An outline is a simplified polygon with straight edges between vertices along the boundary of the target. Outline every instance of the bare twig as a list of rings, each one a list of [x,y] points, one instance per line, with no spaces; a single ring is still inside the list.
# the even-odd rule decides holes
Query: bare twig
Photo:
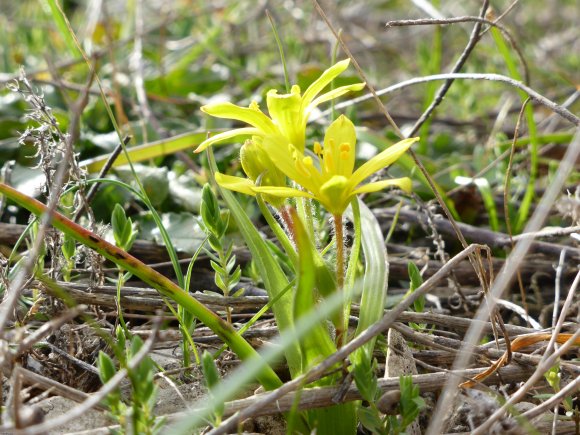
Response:
[[[405,20],[400,20],[390,21],[385,24],[386,28],[395,27],[423,25],[446,25],[458,23],[475,22],[490,25],[488,26],[496,27],[504,36],[515,50],[524,70],[525,83],[528,84],[530,80],[529,75],[529,69],[522,52],[520,48],[511,34],[506,28],[498,23],[498,19],[492,21],[482,17],[468,16],[462,16],[460,17],[438,19],[427,19]],[[454,70],[451,72],[458,72],[460,69]],[[482,36],[483,32],[479,34],[479,38]]]
[[[564,107],[554,102],[531,88],[520,82],[509,77],[498,74],[488,73],[456,73],[452,74],[438,74],[415,78],[407,80],[377,91],[378,96],[386,95],[398,90],[415,85],[434,81],[452,79],[478,80],[495,81],[504,83],[521,90],[530,96],[533,100],[554,112],[571,123],[576,126],[580,126],[580,118],[575,115]],[[360,97],[335,104],[335,110],[342,109],[373,98],[374,97],[368,94]],[[329,109],[319,114],[319,118],[330,114]],[[316,118],[312,117],[313,121]]]
[[[525,229],[526,232],[536,231],[541,227],[553,204],[558,196],[580,153],[580,130],[578,128],[575,136],[560,164],[557,174],[545,193]],[[503,293],[512,279],[515,272],[524,259],[531,246],[532,239],[525,239],[518,242],[499,274],[491,289],[491,294],[487,304],[479,309],[474,318],[481,321],[487,318],[495,306],[495,300],[501,298]],[[458,383],[454,380],[450,380],[441,395],[431,421],[427,434],[432,435],[439,434],[448,410],[452,403],[452,399],[457,391]],[[462,348],[455,361],[453,368],[459,370],[465,368],[470,361],[471,355],[466,349],[479,341],[482,331],[481,325],[474,323],[467,332]]]
[[[506,228],[509,238],[512,251],[515,247],[509,209],[509,199],[511,175],[514,153],[515,155],[516,142],[519,135],[520,125],[525,113],[525,110],[530,100],[529,96],[522,105],[519,113],[514,131],[514,136],[512,142],[505,176],[503,196],[503,204]],[[526,298],[526,293],[524,287],[520,270],[518,269],[516,273],[522,304],[526,314],[528,324],[530,323],[529,316],[529,311]]]
[[[448,78],[438,91],[429,107],[426,109],[414,125],[409,134],[409,137],[415,135],[423,124],[431,115],[436,108],[440,105],[451,86],[454,80],[453,78]],[[457,60],[451,71],[452,74],[460,71],[463,67],[480,38],[480,34],[482,23],[480,22],[476,22],[466,46],[460,56]],[[489,0],[484,0],[480,11],[479,18],[483,19],[486,15],[489,4]]]
[[[458,223],[458,225],[464,235],[470,240],[477,243],[486,244],[493,248],[504,248],[510,245],[509,237],[507,234],[486,229],[463,223]],[[559,257],[561,250],[566,246],[553,243],[540,241],[536,241],[530,236],[516,238],[517,241],[527,240],[531,242],[531,249],[538,252],[556,257]],[[403,209],[399,213],[399,219],[402,221],[420,223],[420,218],[416,213]],[[442,218],[433,220],[433,224],[443,233],[450,234],[454,233],[450,223]],[[378,217],[392,217],[395,212],[395,208],[386,208],[384,209],[375,209],[374,212]],[[567,247],[568,253],[575,258],[580,258],[580,249],[573,247]],[[523,234],[535,234],[535,230],[531,232],[526,232]]]

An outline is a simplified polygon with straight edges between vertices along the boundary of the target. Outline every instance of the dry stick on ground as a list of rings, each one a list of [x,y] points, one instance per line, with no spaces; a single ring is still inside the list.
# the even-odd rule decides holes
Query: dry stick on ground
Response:
[[[23,287],[35,264],[42,245],[44,241],[44,234],[49,226],[53,214],[59,202],[61,190],[66,181],[66,177],[74,151],[73,134],[79,124],[82,112],[88,101],[88,89],[93,78],[89,77],[88,85],[76,102],[69,127],[69,134],[65,136],[60,131],[55,119],[48,111],[43,100],[34,95],[33,91],[25,76],[21,76],[20,81],[33,98],[38,107],[47,117],[47,121],[51,123],[60,141],[65,145],[65,152],[54,176],[53,184],[50,188],[49,200],[47,206],[47,212],[42,216],[37,235],[29,252],[27,261],[14,279],[10,287],[6,292],[3,300],[0,304],[0,331],[4,331],[6,324],[12,316],[13,310]]]
[[[300,410],[312,409],[336,405],[334,399],[341,390],[342,386],[334,387],[324,387],[308,388],[295,392],[290,392],[278,400],[265,402],[264,398],[269,393],[261,393],[247,398],[226,402],[225,406],[224,417],[231,416],[238,412],[243,412],[257,402],[264,404],[251,415],[254,417],[277,414],[290,411],[297,405]],[[461,379],[468,379],[477,373],[477,369],[470,369],[459,373],[447,371],[416,375],[412,376],[414,386],[419,387],[422,393],[435,392],[440,390],[449,377],[457,377]],[[485,380],[485,385],[498,385],[503,383],[516,382],[526,379],[533,371],[530,367],[509,366],[502,369],[498,376]],[[400,387],[400,381],[398,377],[378,379],[378,387],[381,392],[398,391]],[[355,386],[351,385],[342,396],[342,402],[346,402],[363,399]],[[170,423],[180,419],[189,414],[203,412],[201,408],[193,408],[187,411],[162,416]],[[95,429],[94,433],[103,433],[102,430],[119,429],[118,425]],[[222,426],[209,433],[214,435],[222,432]]]
[[[58,382],[54,380],[40,375],[22,367],[17,367],[16,369],[22,377],[22,381],[24,384],[37,386],[45,390],[51,389],[53,393],[76,402],[81,403],[90,398],[90,395],[84,392]],[[106,410],[105,406],[97,405],[96,407],[100,410]]]
[[[492,248],[505,248],[511,244],[510,239],[508,234],[497,232],[490,230],[463,223],[458,223],[459,227],[467,238],[474,242],[488,245]],[[536,231],[530,232],[525,231],[521,237],[515,237],[517,241],[527,239],[532,241],[531,247],[534,251],[555,257],[559,257],[561,250],[566,248],[570,254],[576,258],[580,258],[580,249],[548,242],[534,241],[534,235],[541,234]],[[410,222],[420,223],[420,219],[417,214],[407,210],[403,209],[398,212],[399,220]],[[443,219],[436,219],[433,222],[437,229],[442,232],[448,234],[454,234],[453,229],[450,223]],[[378,217],[393,217],[398,211],[394,208],[386,208],[384,209],[375,209],[374,212]]]
[[[546,191],[524,230],[526,232],[531,232],[539,230],[543,224],[553,204],[557,198],[580,153],[580,129],[578,129],[561,162],[556,175]],[[495,305],[495,301],[501,298],[512,279],[516,270],[523,261],[532,243],[532,239],[525,239],[518,242],[496,279],[491,290],[491,296],[487,304],[479,309],[474,318],[481,321],[486,319]],[[435,435],[440,433],[449,408],[457,391],[458,383],[455,379],[450,379],[440,397],[427,432],[428,435]],[[482,328],[479,323],[473,323],[467,333],[463,345],[453,366],[454,370],[462,370],[468,365],[471,355],[466,349],[479,341],[482,333]],[[576,332],[580,335],[580,329]]]
[[[229,430],[234,430],[239,422],[254,415],[262,407],[269,403],[277,400],[290,392],[297,390],[305,385],[318,379],[336,364],[344,360],[354,351],[390,327],[406,309],[410,307],[419,297],[423,296],[434,287],[437,282],[448,275],[455,265],[471,254],[478,250],[488,250],[487,246],[472,244],[455,256],[436,273],[402,301],[391,311],[382,318],[336,352],[314,367],[305,374],[289,381],[277,389],[265,394],[263,398],[238,414],[224,421],[214,434],[225,433]]]
[[[152,350],[155,340],[155,333],[145,342],[139,351],[128,363],[128,369],[121,369],[97,392],[92,395],[80,405],[72,409],[58,417],[41,424],[32,426],[18,432],[20,435],[35,435],[48,432],[72,420],[81,416],[91,409],[100,404],[112,391],[116,389],[125,378],[130,370],[134,370],[148,354]],[[154,329],[158,331],[161,324],[160,320],[154,321]],[[0,430],[12,430],[13,428],[0,427]]]
[[[443,337],[431,334],[420,333],[409,327],[400,323],[395,323],[392,327],[397,330],[410,341],[414,342],[418,344],[442,350],[450,353],[456,355],[459,347],[461,346],[461,341],[451,338]],[[497,359],[502,358],[505,352],[502,350],[495,349],[494,343],[491,342],[486,345],[478,346],[473,346],[468,350],[474,355],[479,355],[486,359],[486,365],[490,358]],[[519,352],[514,354],[515,361],[527,366],[534,367],[541,363],[542,357],[537,355],[530,355]],[[566,370],[571,373],[580,374],[580,367],[570,363],[564,363]],[[537,331],[533,331],[533,333],[537,334]]]
[[[487,433],[495,421],[499,418],[512,406],[521,400],[539,379],[541,379],[545,372],[551,368],[557,360],[559,356],[564,354],[567,349],[571,347],[577,337],[580,337],[580,328],[578,328],[575,334],[563,345],[556,351],[551,354],[557,337],[561,329],[570,307],[574,298],[575,292],[580,283],[580,271],[571,286],[557,323],[547,347],[541,362],[538,365],[534,373],[526,383],[516,391],[506,403],[492,414],[487,421],[475,430],[473,434],[483,434]]]

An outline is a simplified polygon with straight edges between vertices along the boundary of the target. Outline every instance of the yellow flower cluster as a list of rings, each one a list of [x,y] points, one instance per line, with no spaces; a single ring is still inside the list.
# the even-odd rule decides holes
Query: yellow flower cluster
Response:
[[[228,103],[220,103],[203,106],[202,111],[216,117],[233,119],[247,123],[253,127],[236,129],[213,136],[200,144],[195,152],[199,152],[214,144],[225,142],[242,135],[252,137],[243,144],[241,151],[242,166],[248,178],[235,177],[216,173],[216,181],[225,188],[250,195],[263,194],[265,199],[276,207],[281,206],[286,197],[305,197],[317,200],[332,214],[341,215],[356,194],[378,191],[390,186],[396,186],[406,191],[411,190],[411,180],[406,177],[369,183],[361,185],[363,181],[379,170],[395,162],[418,138],[406,139],[390,147],[372,158],[355,171],[356,132],[353,123],[342,115],[328,127],[322,145],[315,141],[312,154],[305,150],[305,128],[312,110],[320,104],[364,87],[364,83],[343,86],[319,95],[330,82],[347,68],[349,59],[339,62],[327,70],[302,94],[296,84],[289,94],[278,94],[276,90],[271,90],[266,94],[269,117],[261,111],[255,101],[247,108]],[[288,187],[286,183],[287,177],[305,190]],[[256,185],[256,181],[261,175],[260,186]]]

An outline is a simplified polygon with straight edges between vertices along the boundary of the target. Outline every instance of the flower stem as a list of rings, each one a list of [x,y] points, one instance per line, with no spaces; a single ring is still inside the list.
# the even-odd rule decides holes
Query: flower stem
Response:
[[[290,237],[291,241],[295,243],[296,240],[295,235],[294,225],[289,209],[290,207],[282,206],[278,211],[281,218],[283,222]]]
[[[344,282],[344,236],[343,229],[342,214],[333,214],[335,230],[336,260],[336,267],[337,289],[339,292],[343,292]],[[345,338],[343,328],[336,326],[336,342],[338,347],[341,347]]]

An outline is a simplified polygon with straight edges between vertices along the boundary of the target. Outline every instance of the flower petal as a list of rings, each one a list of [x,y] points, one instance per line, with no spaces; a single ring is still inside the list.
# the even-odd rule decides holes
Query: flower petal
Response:
[[[339,97],[347,93],[362,90],[366,85],[366,83],[355,83],[357,84],[348,85],[337,88],[330,91],[321,95],[313,100],[309,105],[306,111],[309,115],[313,108],[325,102]]]
[[[218,184],[226,189],[242,193],[253,196],[255,196],[255,192],[254,190],[255,186],[253,182],[246,178],[231,176],[216,172],[215,179]]]
[[[317,191],[317,185],[310,173],[299,170],[295,160],[295,155],[300,159],[303,155],[294,146],[290,144],[286,138],[278,135],[279,136],[268,136],[264,137],[262,144],[272,163],[289,178],[302,186],[308,190],[315,192]]]
[[[267,105],[269,114],[283,136],[287,137],[289,142],[301,151],[304,151],[305,129],[306,122],[301,111],[301,99],[299,86],[293,86],[291,93],[287,94],[278,94],[276,90],[270,90],[267,94]]]
[[[409,149],[411,145],[419,140],[419,138],[410,138],[401,141],[393,145],[372,158],[355,171],[350,181],[353,188],[359,184],[365,179],[381,169],[388,166],[394,162]]]
[[[241,136],[248,136],[259,135],[263,134],[261,131],[255,128],[241,128],[231,130],[212,136],[204,141],[196,148],[194,152],[198,153],[203,151],[210,146],[219,143],[225,142],[231,139]],[[232,139],[231,142],[235,142]]]
[[[273,196],[285,198],[296,197],[304,197],[314,199],[315,197],[311,193],[301,190],[288,187],[274,186],[257,186],[253,188],[254,192]]]
[[[354,125],[345,115],[340,115],[328,128],[325,134],[324,141],[324,170],[331,175],[340,175],[348,178],[352,175],[355,162],[356,146],[356,134]]]
[[[228,119],[232,119],[247,123],[258,129],[262,130],[264,134],[275,134],[277,131],[276,127],[270,118],[258,109],[241,107],[228,102],[205,105],[201,107],[201,111],[215,117]]]
[[[366,184],[354,190],[353,194],[358,194],[365,193],[374,192],[382,190],[387,187],[396,186],[408,193],[411,192],[412,184],[411,179],[407,177],[403,177],[396,179],[391,179],[374,182]]]
[[[338,62],[323,72],[320,77],[311,84],[306,90],[303,95],[303,109],[305,109],[314,99],[330,82],[344,71],[348,66],[350,62],[350,59],[345,59],[345,60]]]

